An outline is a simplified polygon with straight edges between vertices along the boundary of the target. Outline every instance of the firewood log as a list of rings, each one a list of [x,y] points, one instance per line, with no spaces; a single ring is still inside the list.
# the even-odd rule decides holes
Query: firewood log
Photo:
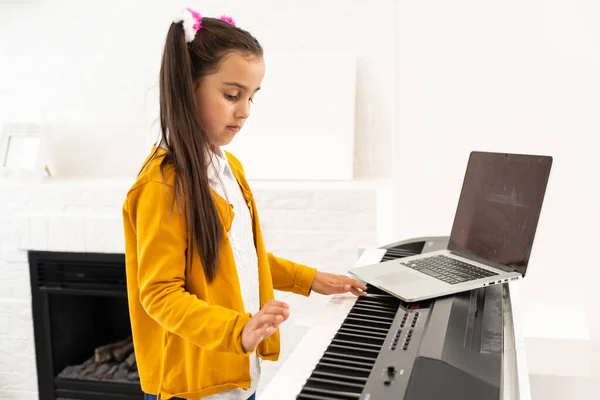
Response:
[[[124,346],[128,346],[132,338],[129,338],[113,343],[101,346],[95,349],[95,363],[104,363],[110,361],[114,359],[114,353],[116,349],[120,349]]]
[[[128,369],[132,370],[136,369],[136,363],[135,352],[131,352],[125,361],[125,363],[128,368]]]
[[[126,358],[133,350],[133,343],[134,342],[130,341],[128,342],[122,346],[117,347],[113,349],[112,353],[113,355],[113,359],[119,362],[120,362]]]

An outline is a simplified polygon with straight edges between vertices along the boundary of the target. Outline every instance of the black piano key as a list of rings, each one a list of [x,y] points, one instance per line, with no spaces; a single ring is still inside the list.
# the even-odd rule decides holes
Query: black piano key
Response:
[[[346,340],[339,338],[334,338],[331,343],[333,343],[351,346],[358,349],[378,351],[381,347],[381,344],[378,345],[370,343],[366,343],[358,341],[352,340]]]
[[[304,390],[297,398],[301,399],[305,398],[310,399],[335,400],[352,400],[360,398],[360,393],[350,393],[341,391],[335,392],[330,390],[324,389],[319,388],[307,387],[305,392]]]
[[[340,377],[330,378],[321,378],[314,375],[310,376],[307,382],[312,388],[320,388],[328,390],[333,393],[338,392],[354,392],[361,393],[364,386],[364,383],[360,383],[352,382]]]
[[[342,351],[347,354],[363,357],[369,359],[376,360],[379,351],[365,350],[358,349],[352,346],[343,345],[339,344],[332,343],[329,347],[333,350]]]
[[[371,311],[352,310],[348,315],[348,316],[367,317],[372,317],[374,318],[373,319],[385,322],[389,321],[389,319],[394,317],[385,315],[377,314]]]
[[[350,383],[354,383],[359,384],[361,388],[367,381],[367,377],[356,376],[356,373],[350,370],[340,370],[339,372],[335,372],[335,370],[321,366],[321,368],[317,367],[314,371],[313,376],[318,377],[325,379],[333,379],[337,381],[341,380],[345,380]]]
[[[368,362],[374,364],[373,357],[366,357],[354,354],[351,354],[347,352],[345,353],[341,353],[340,354],[339,349],[330,349],[332,350],[327,350],[323,353],[326,355],[333,356],[331,357],[342,356],[347,357],[351,359]]]
[[[362,327],[366,329],[377,329],[388,332],[387,331],[390,325],[389,323],[379,322],[381,321],[375,321],[371,319],[363,317],[357,317],[349,315],[345,321],[350,321],[358,323]]]
[[[409,249],[389,248],[391,249],[386,249],[386,253],[391,254],[395,254],[393,255],[400,254],[398,255],[408,254],[412,255],[419,254]]]
[[[361,302],[357,304],[361,305],[364,304],[383,308],[392,309],[398,304],[400,303],[400,299],[396,298],[396,297],[386,293],[378,293],[374,292],[373,287],[367,286],[367,291],[368,295],[360,298]]]
[[[406,254],[413,256],[420,253],[418,253],[409,249],[386,249],[385,253],[391,255],[397,255],[402,256]]]
[[[406,249],[387,249],[381,261],[386,261],[396,259],[413,256],[421,253]]]
[[[354,329],[349,327],[342,326],[339,330],[338,332],[340,333],[353,334],[359,334],[360,336],[364,336],[365,331],[363,330]],[[384,340],[388,334],[383,332],[369,331],[367,337],[375,339],[379,339]]]
[[[302,393],[296,398],[299,399],[322,400],[351,400],[361,397],[359,396],[331,397],[331,395],[325,396],[318,395],[306,393]]]
[[[373,362],[367,361],[358,361],[355,359],[350,359],[345,357],[341,355],[324,355],[321,359],[321,361],[326,362],[332,362],[339,366],[352,366],[363,367],[367,369],[371,370],[374,364]]]
[[[391,324],[393,322],[394,316],[390,317],[381,316],[373,314],[368,314],[364,312],[350,312],[349,315],[360,317],[364,317],[370,320],[374,320],[384,322],[390,323]]]
[[[346,340],[350,340],[373,344],[381,346],[384,342],[385,336],[381,337],[382,336],[374,336],[370,331],[368,335],[363,334],[359,334],[354,332],[348,332],[345,330],[340,330],[336,336],[338,338]]]
[[[323,369],[329,371],[336,371],[338,370],[344,372],[342,373],[350,374],[354,373],[357,376],[361,376],[368,377],[372,369],[373,368],[368,368],[345,365],[338,362],[332,363],[326,362],[325,357],[319,363],[315,369],[316,370]],[[373,365],[366,364],[370,367]]]
[[[349,322],[349,323],[343,322],[345,323],[341,326],[356,328],[361,330],[361,332],[375,332],[375,331],[387,334],[389,330],[389,325],[388,328],[382,328],[378,327],[368,326],[363,323],[362,325]],[[346,321],[347,321],[351,318],[347,318]],[[361,321],[360,319],[359,322]]]
[[[356,310],[364,311],[368,312],[373,313],[376,315],[388,315],[394,317],[397,311],[393,311],[393,308],[387,307],[378,307],[371,304],[367,304],[363,303],[360,305],[355,307]]]

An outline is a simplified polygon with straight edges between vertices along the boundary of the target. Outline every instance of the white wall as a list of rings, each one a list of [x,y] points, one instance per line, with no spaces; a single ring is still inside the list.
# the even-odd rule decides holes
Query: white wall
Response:
[[[67,0],[48,0],[39,2],[0,2],[0,122],[29,120],[49,122],[55,124],[58,173],[65,175],[128,175],[136,170],[146,151],[145,144],[149,136],[153,137],[150,127],[156,120],[157,77],[164,40],[168,26],[176,10],[195,3],[186,1],[118,1],[114,0],[80,3]],[[262,43],[268,56],[283,53],[325,51],[352,52],[358,57],[356,96],[355,176],[361,178],[390,177],[393,112],[393,93],[389,88],[389,78],[393,73],[393,0],[386,0],[370,6],[366,0],[350,2],[339,0],[323,3],[313,0],[292,4],[270,0],[258,2],[212,0],[196,2],[198,10],[206,15],[215,16],[225,13],[233,15],[238,24],[253,33]],[[312,119],[298,110],[297,120]],[[265,147],[259,143],[256,150],[264,157]],[[275,150],[293,154],[294,149],[279,148]],[[318,85],[313,89],[316,97],[320,93]]]
[[[600,3],[593,0],[512,0],[500,2],[463,1],[441,1],[398,1],[396,11],[396,85],[394,153],[394,233],[399,237],[439,234],[449,234],[469,152],[473,150],[544,153],[554,155],[554,164],[527,278],[523,283],[521,296],[528,307],[537,307],[546,302],[566,307],[567,312],[556,315],[555,327],[569,322],[570,308],[585,309],[592,331],[594,376],[598,377],[600,328],[598,283],[600,262],[586,250],[597,250],[600,224],[600,187],[599,183],[600,163],[596,142],[600,127],[600,24]],[[560,369],[565,360],[554,358],[549,350],[549,361]],[[535,378],[532,390],[541,390],[546,381]],[[537,323],[530,319],[523,324]]]

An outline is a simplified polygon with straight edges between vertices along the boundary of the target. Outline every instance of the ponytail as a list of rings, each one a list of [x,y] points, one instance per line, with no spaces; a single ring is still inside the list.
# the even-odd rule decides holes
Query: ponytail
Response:
[[[162,141],[166,149],[166,154],[161,163],[161,172],[164,178],[164,168],[168,165],[174,167],[175,174],[173,204],[177,200],[180,210],[185,210],[188,232],[187,262],[189,266],[196,249],[199,253],[206,278],[210,282],[215,278],[218,262],[219,248],[223,232],[212,196],[207,173],[208,157],[211,146],[206,131],[202,128],[195,102],[192,63],[185,37],[184,29],[181,24],[172,23],[168,33],[160,70],[160,117]]]
[[[187,41],[184,24],[180,22],[172,23],[168,32],[161,64],[159,81],[160,101],[161,142],[167,151],[160,167],[164,179],[164,171],[167,166],[174,169],[175,175],[172,208],[176,202],[186,218],[188,235],[188,243],[186,260],[189,267],[197,250],[207,280],[209,284],[215,277],[219,261],[219,249],[223,235],[223,229],[212,197],[207,171],[209,156],[213,147],[201,122],[195,99],[194,86],[206,75],[217,71],[224,56],[230,52],[237,51],[262,57],[263,50],[259,42],[248,32],[235,26],[230,19],[203,18],[194,14],[196,24],[192,28],[195,33],[194,37],[188,32]]]

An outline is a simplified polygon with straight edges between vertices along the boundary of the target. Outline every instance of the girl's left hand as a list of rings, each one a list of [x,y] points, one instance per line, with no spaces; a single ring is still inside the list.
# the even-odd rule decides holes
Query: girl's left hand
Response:
[[[366,291],[367,287],[359,281],[343,275],[338,275],[322,272],[317,272],[313,281],[311,288],[312,291],[325,295],[340,294],[350,292],[355,295],[360,296],[365,296],[367,295]]]

